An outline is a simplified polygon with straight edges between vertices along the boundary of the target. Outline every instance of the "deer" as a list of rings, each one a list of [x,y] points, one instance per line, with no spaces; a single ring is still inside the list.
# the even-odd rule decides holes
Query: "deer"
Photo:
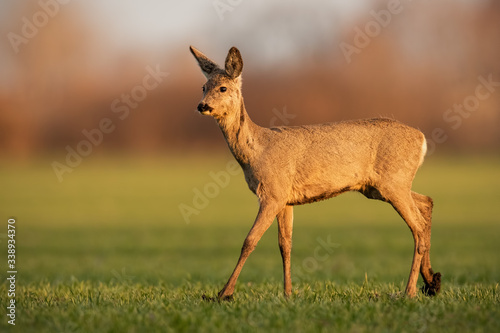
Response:
[[[288,298],[292,293],[291,270],[291,260],[293,217],[293,207],[334,197],[348,191],[358,191],[367,198],[388,202],[406,223],[412,234],[414,242],[414,253],[405,293],[406,297],[415,297],[417,293],[417,282],[420,271],[424,284],[420,290],[426,295],[433,296],[439,292],[441,285],[441,274],[432,271],[430,257],[433,200],[429,197],[412,191],[412,183],[418,168],[422,165],[427,149],[426,139],[421,131],[392,119],[384,118],[362,119],[312,125],[264,127],[255,124],[248,115],[242,94],[242,77],[243,61],[240,51],[235,47],[230,48],[223,69],[191,45],[190,50],[207,80],[202,87],[203,96],[196,109],[200,114],[213,117],[220,128],[232,154],[242,168],[248,188],[258,197],[259,209],[252,227],[244,240],[238,261],[227,282],[213,300],[232,300],[237,280],[247,259],[256,247],[260,239],[276,218],[278,226],[278,242],[283,264],[284,297]]]

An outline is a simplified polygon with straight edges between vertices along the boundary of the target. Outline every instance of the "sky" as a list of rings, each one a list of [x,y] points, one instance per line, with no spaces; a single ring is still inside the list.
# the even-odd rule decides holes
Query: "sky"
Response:
[[[61,11],[68,7],[77,10],[86,26],[105,40],[105,51],[112,57],[114,52],[126,53],[130,50],[145,52],[167,53],[193,45],[207,53],[222,57],[230,46],[237,46],[244,49],[246,55],[257,64],[271,65],[287,59],[293,63],[295,54],[305,55],[327,47],[338,51],[339,39],[343,29],[352,29],[358,17],[369,14],[375,0],[312,0],[308,1],[292,0],[269,1],[265,0],[202,0],[180,1],[150,0],[63,0],[69,3],[60,6]],[[11,9],[13,5],[21,3],[5,0],[0,0],[0,30],[20,32],[23,22],[19,13]],[[6,36],[0,46],[0,73],[8,73],[9,60],[12,56]],[[485,0],[452,0],[456,2],[478,5],[485,2]],[[38,4],[62,0],[39,0],[31,3]],[[412,0],[399,0],[404,7]]]
[[[12,71],[12,61],[17,56],[12,52],[7,35],[10,31],[20,35],[25,17],[32,23],[33,19],[28,13],[36,13],[36,9],[43,8],[42,3],[61,1],[59,11],[75,10],[86,27],[104,41],[101,52],[112,58],[117,54],[131,54],[131,50],[142,53],[164,54],[193,45],[216,57],[223,56],[229,47],[234,45],[244,49],[247,57],[264,66],[285,59],[293,61],[294,55],[305,50],[320,49],[319,43],[332,43],[342,23],[357,15],[365,9],[369,0],[346,1],[336,0],[287,1],[245,0],[203,0],[181,1],[150,0],[40,0],[31,2],[33,8],[27,11],[19,11],[23,6],[23,2],[0,0],[0,31],[4,31],[5,37],[0,43],[0,81],[5,82]]]
[[[365,0],[352,1],[338,0],[333,1],[321,0],[306,1],[293,0],[272,2],[264,0],[237,0],[203,1],[199,0],[189,1],[173,1],[151,0],[139,1],[127,0],[123,1],[117,0],[100,1],[96,0],[87,0],[86,5],[91,12],[109,29],[123,32],[126,36],[117,37],[125,40],[140,40],[148,42],[155,42],[163,38],[181,39],[186,33],[194,33],[197,29],[202,33],[207,25],[216,25],[239,28],[252,29],[252,25],[267,8],[274,7],[280,10],[284,8],[295,8],[299,14],[313,11],[318,12],[334,10],[347,16],[353,16],[364,8],[369,1]],[[235,3],[234,7],[231,3]]]
[[[117,48],[127,48],[131,45],[147,48],[159,48],[167,51],[181,43],[198,45],[200,49],[210,52],[217,50],[225,50],[232,45],[247,45],[247,54],[262,62],[274,62],[296,51],[303,51],[307,43],[321,43],[327,41],[338,32],[340,26],[351,18],[356,16],[365,9],[370,0],[346,1],[337,0],[333,1],[321,0],[306,1],[293,0],[283,1],[249,0],[173,1],[149,0],[144,1],[90,0],[85,3],[88,16],[96,26],[110,36]],[[252,51],[258,49],[263,52]]]

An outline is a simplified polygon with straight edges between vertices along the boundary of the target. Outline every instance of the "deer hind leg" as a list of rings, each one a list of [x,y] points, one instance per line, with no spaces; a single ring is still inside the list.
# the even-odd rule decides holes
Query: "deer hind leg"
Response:
[[[278,229],[278,241],[281,254],[283,262],[284,286],[284,294],[286,298],[291,295],[292,288],[291,277],[291,257],[292,239],[293,217],[293,206],[287,206],[277,215]]]
[[[274,203],[261,202],[259,212],[255,221],[243,244],[242,250],[236,266],[228,281],[221,291],[217,294],[220,300],[231,300],[237,280],[242,269],[248,257],[255,248],[262,236],[272,223],[277,214],[283,209],[278,207],[278,205]]]
[[[425,254],[427,247],[425,236],[425,222],[419,211],[412,197],[411,190],[406,190],[386,191],[381,191],[385,198],[394,208],[405,221],[412,233],[414,240],[414,254],[412,264],[406,289],[406,294],[411,297],[416,296],[418,276],[424,254]]]
[[[425,221],[424,234],[426,245],[426,250],[423,256],[420,271],[424,281],[424,285],[422,288],[422,292],[427,295],[432,296],[436,295],[439,291],[441,286],[441,273],[434,273],[431,267],[430,257],[431,237],[432,214],[433,202],[431,198],[427,196],[415,192],[411,192],[412,197],[420,212]]]

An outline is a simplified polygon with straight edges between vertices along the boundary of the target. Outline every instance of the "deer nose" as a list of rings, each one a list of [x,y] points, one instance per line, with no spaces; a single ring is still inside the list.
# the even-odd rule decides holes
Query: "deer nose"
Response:
[[[209,112],[213,110],[214,109],[207,104],[205,103],[201,103],[197,106],[197,110],[200,112],[209,111]]]

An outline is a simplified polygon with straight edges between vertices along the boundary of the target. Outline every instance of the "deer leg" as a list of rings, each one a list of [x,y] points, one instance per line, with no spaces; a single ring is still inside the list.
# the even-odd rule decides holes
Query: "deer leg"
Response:
[[[259,212],[255,221],[243,244],[243,245],[239,259],[235,268],[227,283],[218,294],[218,298],[224,300],[232,298],[236,282],[247,258],[255,248],[258,242],[267,229],[269,228],[280,209],[276,209],[277,205],[272,205],[261,203]]]
[[[291,254],[292,240],[293,218],[293,206],[287,206],[277,215],[278,229],[278,241],[281,254],[283,262],[284,286],[284,294],[286,298],[291,295],[292,286],[291,279]]]
[[[406,289],[406,294],[410,297],[416,296],[418,276],[424,254],[427,250],[426,240],[424,236],[425,228],[425,223],[410,193],[408,193],[401,195],[397,195],[386,197],[391,204],[400,215],[404,219],[411,231],[414,239],[414,254],[412,264]]]
[[[412,232],[414,239],[414,254],[412,264],[408,281],[405,293],[410,297],[416,296],[416,287],[418,279],[418,275],[419,269],[423,255],[420,252],[418,242],[419,244],[418,234]]]
[[[433,202],[431,198],[427,196],[419,194],[411,191],[412,197],[420,212],[420,213],[425,220],[424,236],[427,247],[422,260],[420,271],[424,281],[424,285],[422,288],[422,292],[427,295],[432,296],[436,295],[439,292],[441,283],[441,273],[434,273],[431,267],[430,257],[431,237],[432,214]]]

